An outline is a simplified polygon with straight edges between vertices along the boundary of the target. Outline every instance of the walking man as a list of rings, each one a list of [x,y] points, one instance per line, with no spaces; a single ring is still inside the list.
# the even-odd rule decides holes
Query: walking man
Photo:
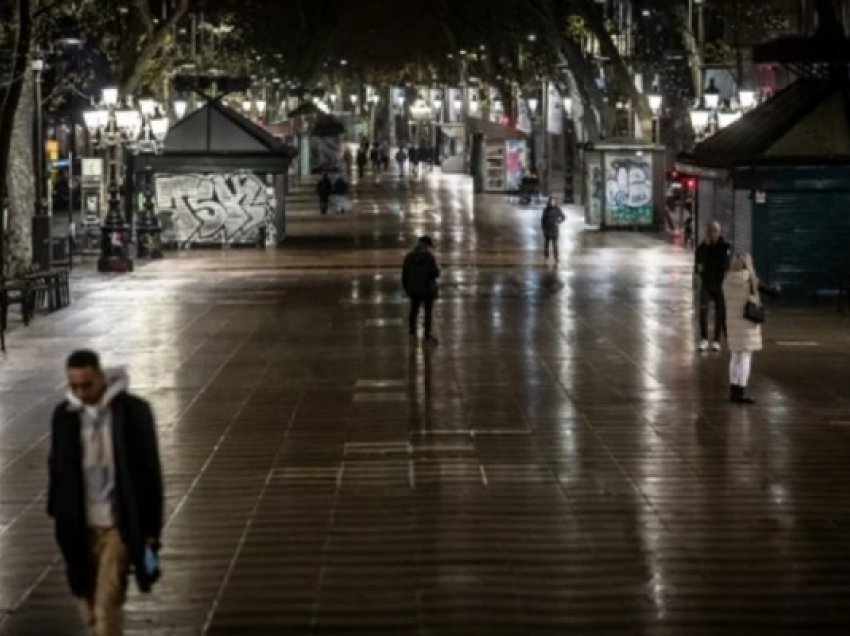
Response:
[[[723,238],[720,224],[715,220],[708,226],[706,238],[701,242],[696,251],[695,262],[695,274],[700,286],[699,303],[700,351],[705,352],[710,348],[714,351],[721,351],[721,338],[725,331],[725,319],[726,313],[723,289],[723,283],[731,258],[731,245]],[[714,321],[713,340],[709,344],[708,335],[708,321],[709,307],[714,304]]]
[[[400,147],[395,156],[399,171],[399,175],[403,177],[405,174],[405,164],[407,160],[407,155],[403,149]]]
[[[566,220],[566,217],[558,205],[554,197],[550,197],[543,211],[541,219],[541,225],[544,237],[544,258],[548,262],[551,243],[555,263],[559,263],[559,253],[558,249],[559,229],[560,225]]]
[[[439,344],[432,334],[432,319],[434,302],[438,295],[438,289],[437,280],[441,274],[433,253],[434,245],[432,239],[427,236],[422,236],[418,240],[416,245],[412,251],[408,253],[404,261],[402,275],[402,286],[411,303],[409,317],[409,331],[411,339],[415,339],[417,335],[417,325],[420,308],[424,308],[424,342],[433,345]]]
[[[148,402],[128,393],[128,377],[123,370],[103,371],[97,354],[83,350],[73,353],[67,361],[68,396],[55,409],[52,421],[47,504],[48,514],[55,520],[55,535],[66,564],[66,576],[72,594],[78,599],[82,616],[93,636],[120,636],[123,632],[123,608],[129,571],[133,570],[139,591],[148,592],[159,577],[158,555],[163,516],[163,489],[153,414]]]
[[[316,185],[316,189],[319,200],[321,214],[323,215],[327,214],[332,187],[332,183],[326,171]]]

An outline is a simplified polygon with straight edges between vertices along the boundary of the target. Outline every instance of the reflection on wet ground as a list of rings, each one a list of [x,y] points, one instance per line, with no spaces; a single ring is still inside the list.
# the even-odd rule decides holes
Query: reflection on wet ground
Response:
[[[437,177],[404,184],[391,180],[357,186],[358,213],[348,218],[318,218],[307,195],[297,195],[291,209],[291,245],[280,251],[181,252],[123,278],[80,278],[73,307],[12,333],[10,353],[0,372],[0,634],[81,634],[44,512],[46,437],[50,412],[62,395],[62,357],[77,345],[98,348],[109,362],[130,365],[134,388],[153,402],[158,416],[168,491],[163,580],[152,597],[130,596],[127,632],[135,634],[689,634],[843,634],[850,628],[850,401],[845,374],[850,357],[850,320],[830,307],[775,308],[766,331],[767,349],[756,358],[753,391],[759,405],[745,410],[727,405],[726,358],[695,356],[689,259],[650,235],[584,233],[574,211],[563,234],[561,268],[542,265],[538,210],[513,208],[494,196],[473,201],[468,181]],[[397,265],[416,234],[434,235],[445,270],[436,319],[442,346],[432,350],[408,343]]]

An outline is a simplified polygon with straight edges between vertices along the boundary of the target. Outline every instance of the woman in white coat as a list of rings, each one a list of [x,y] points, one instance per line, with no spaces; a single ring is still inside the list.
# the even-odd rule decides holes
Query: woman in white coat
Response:
[[[753,322],[744,317],[746,304],[750,301],[760,304],[759,283],[751,256],[747,253],[734,255],[724,280],[723,291],[726,303],[726,317],[728,346],[731,353],[730,370],[730,402],[741,404],[753,404],[754,400],[746,394],[751,369],[753,353],[762,349],[762,340],[761,325]]]

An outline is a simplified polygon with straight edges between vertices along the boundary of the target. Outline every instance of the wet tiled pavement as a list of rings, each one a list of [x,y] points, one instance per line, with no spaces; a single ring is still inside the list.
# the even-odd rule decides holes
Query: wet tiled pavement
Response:
[[[49,414],[62,393],[62,360],[70,349],[84,344],[101,350],[107,362],[129,365],[135,390],[151,400],[157,412],[168,494],[163,580],[152,596],[130,595],[128,634],[418,634],[660,634],[850,634],[850,319],[827,304],[772,308],[764,352],[757,356],[753,388],[759,405],[744,410],[727,405],[725,356],[696,356],[688,256],[650,236],[586,234],[573,218],[562,241],[565,257],[559,270],[542,266],[537,239],[538,212],[513,208],[494,196],[473,202],[467,182],[446,177],[403,185],[393,180],[361,186],[354,217],[318,218],[298,196],[290,224],[292,243],[282,251],[180,252],[122,278],[79,279],[74,306],[10,334],[10,352],[0,371],[0,635],[81,634],[44,513],[45,461]],[[408,343],[396,264],[419,232],[436,236],[445,276],[436,319],[441,346],[433,351]]]

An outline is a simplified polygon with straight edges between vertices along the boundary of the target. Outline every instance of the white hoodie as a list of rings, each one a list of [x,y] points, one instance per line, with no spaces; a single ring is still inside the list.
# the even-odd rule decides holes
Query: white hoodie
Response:
[[[81,429],[82,468],[85,493],[85,502],[87,522],[90,527],[113,527],[115,522],[113,506],[113,498],[115,483],[115,473],[114,450],[112,442],[112,419],[110,405],[115,396],[129,389],[129,379],[124,368],[105,370],[107,388],[100,402],[94,406],[83,405],[69,390],[67,397],[69,410],[80,414]]]

